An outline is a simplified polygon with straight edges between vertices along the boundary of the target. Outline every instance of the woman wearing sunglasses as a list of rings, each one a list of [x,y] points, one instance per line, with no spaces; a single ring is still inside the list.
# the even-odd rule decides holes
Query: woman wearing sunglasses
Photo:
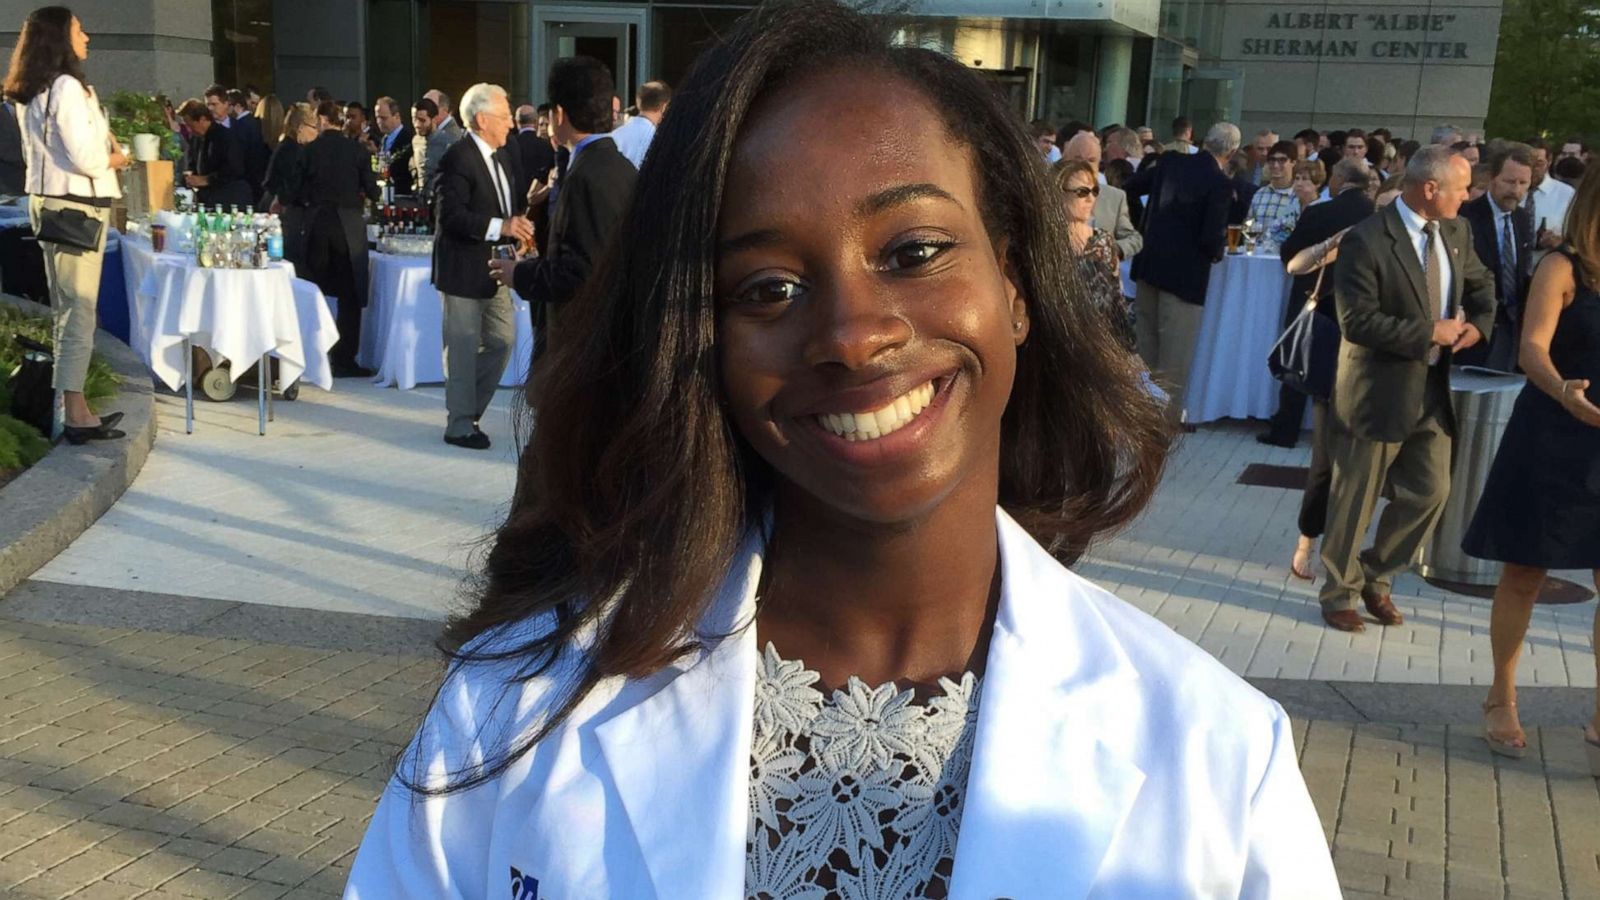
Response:
[[[1093,166],[1085,160],[1064,160],[1054,165],[1056,185],[1063,191],[1068,221],[1068,233],[1076,264],[1077,273],[1094,305],[1111,317],[1117,332],[1130,350],[1134,349],[1134,309],[1124,298],[1120,279],[1116,246],[1111,234],[1093,226],[1093,214],[1100,187]]]

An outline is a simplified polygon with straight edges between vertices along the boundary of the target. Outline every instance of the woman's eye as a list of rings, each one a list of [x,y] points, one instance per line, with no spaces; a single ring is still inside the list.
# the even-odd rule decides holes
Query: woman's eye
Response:
[[[797,298],[803,292],[803,287],[798,282],[780,279],[768,279],[749,286],[734,299],[741,303],[772,304],[789,302]]]
[[[949,242],[915,241],[897,246],[890,251],[887,269],[892,270],[914,269],[927,264],[941,255],[953,245]]]

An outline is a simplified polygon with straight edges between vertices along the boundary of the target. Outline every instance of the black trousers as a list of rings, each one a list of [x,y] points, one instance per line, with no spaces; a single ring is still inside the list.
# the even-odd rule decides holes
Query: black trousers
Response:
[[[1301,535],[1314,538],[1320,537],[1325,532],[1331,484],[1332,468],[1328,442],[1329,401],[1315,398],[1313,406],[1312,454],[1306,486],[1304,490],[1298,517],[1298,528]],[[1302,409],[1306,395],[1295,392],[1302,400]]]
[[[337,209],[329,207],[311,208],[306,238],[307,267],[312,281],[328,296],[338,298],[337,323],[339,338],[330,352],[330,357],[337,366],[353,366],[360,341],[363,299],[357,289],[349,244]]]

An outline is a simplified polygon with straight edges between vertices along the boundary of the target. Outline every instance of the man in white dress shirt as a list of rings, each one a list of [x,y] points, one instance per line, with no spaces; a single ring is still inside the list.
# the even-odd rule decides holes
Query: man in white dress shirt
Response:
[[[671,99],[671,89],[665,82],[651,81],[640,86],[637,98],[639,113],[612,132],[612,138],[618,149],[637,169],[642,167],[642,163]]]
[[[1537,234],[1537,245],[1540,250],[1549,250],[1560,244],[1563,238],[1567,211],[1575,193],[1574,189],[1549,175],[1552,160],[1548,144],[1540,138],[1534,138],[1526,142],[1533,153],[1532,184],[1524,204],[1529,211]]]

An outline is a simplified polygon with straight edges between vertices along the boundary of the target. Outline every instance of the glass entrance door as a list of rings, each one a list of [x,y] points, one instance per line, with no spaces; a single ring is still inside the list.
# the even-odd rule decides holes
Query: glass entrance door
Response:
[[[606,64],[613,74],[618,95],[628,102],[648,68],[648,50],[647,15],[644,7],[619,7],[611,8],[544,6],[534,7],[534,27],[533,94],[544,101],[549,67],[555,60],[576,55],[590,56]]]

